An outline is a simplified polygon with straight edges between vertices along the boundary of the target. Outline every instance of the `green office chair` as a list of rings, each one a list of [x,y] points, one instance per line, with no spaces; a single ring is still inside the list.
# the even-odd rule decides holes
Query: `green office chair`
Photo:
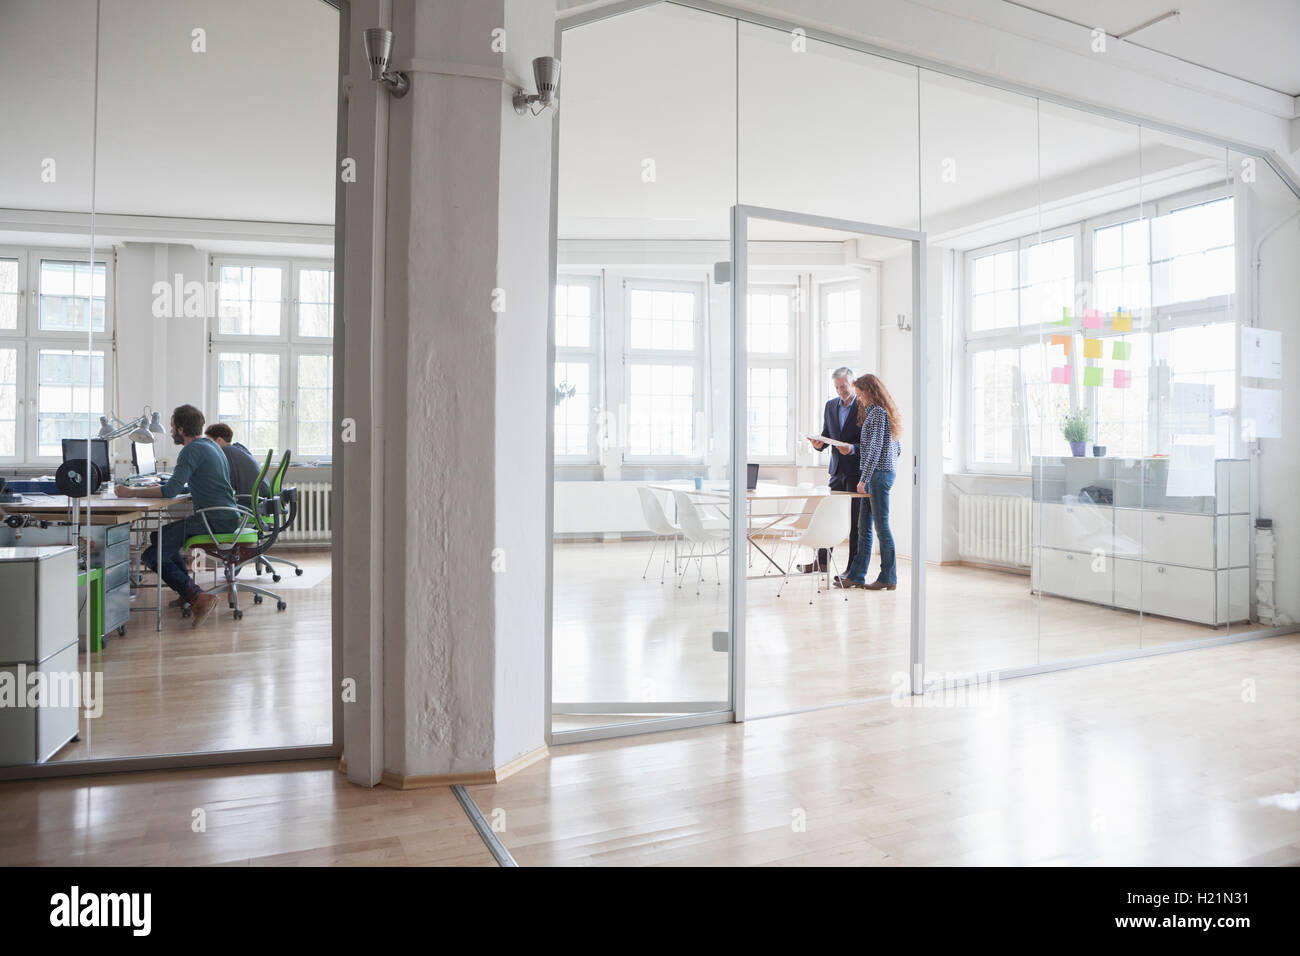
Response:
[[[283,488],[284,479],[291,461],[291,451],[286,450],[270,482],[270,505],[278,511],[281,533],[292,527],[298,514],[298,503],[297,488]],[[257,559],[254,563],[256,573],[260,576],[264,570],[271,572],[273,582],[279,582],[282,578],[271,565],[279,564],[293,568],[296,576],[304,575],[303,569],[294,562],[278,556],[265,555]]]
[[[238,607],[238,594],[241,589],[253,593],[255,603],[261,603],[264,597],[275,598],[278,611],[288,607],[281,595],[250,584],[241,585],[237,579],[238,570],[245,564],[258,559],[273,546],[281,530],[279,511],[261,491],[273,452],[269,451],[255,482],[249,505],[216,506],[193,512],[202,517],[207,533],[188,537],[183,545],[186,553],[199,549],[212,556],[223,565],[225,580],[210,590],[212,594],[227,592],[229,605],[236,619],[242,618],[243,610]],[[233,512],[240,517],[239,526],[233,532],[213,532],[207,515],[216,512]]]

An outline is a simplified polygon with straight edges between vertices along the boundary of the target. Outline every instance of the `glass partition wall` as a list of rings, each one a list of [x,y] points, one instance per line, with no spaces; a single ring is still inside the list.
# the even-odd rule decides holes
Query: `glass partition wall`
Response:
[[[1,96],[18,123],[0,175],[0,474],[20,496],[0,503],[0,545],[9,561],[40,561],[39,595],[66,610],[66,620],[22,622],[5,635],[0,669],[40,672],[65,706],[0,714],[0,775],[24,775],[26,765],[116,761],[222,752],[289,756],[333,745],[330,548],[334,217],[339,11],[321,0],[294,0],[269,11],[251,3],[136,4],[125,0],[79,0],[66,9],[11,3],[0,15],[0,61],[11,74]],[[177,467],[182,443],[174,438],[172,410],[187,404],[199,412],[185,430],[228,427],[201,439],[225,464],[242,513],[194,513],[219,501],[151,497]],[[296,48],[260,57],[246,24],[268,39],[292,30]],[[199,597],[178,583],[186,576],[216,601],[200,628],[191,627]],[[266,90],[294,76],[294,117]],[[258,522],[250,479],[269,458]],[[32,597],[5,576],[6,607]],[[218,534],[244,530],[237,554],[207,530]],[[63,79],[52,85],[31,80],[51,68]],[[255,464],[242,478],[233,455]],[[15,659],[15,639],[36,641]],[[149,551],[162,530],[162,561]],[[89,487],[72,488],[74,474],[86,474]]]
[[[556,391],[555,702],[609,699],[589,673],[617,669],[620,692],[709,678],[690,698],[752,716],[889,694],[893,672],[911,666],[901,634],[915,625],[924,654],[915,690],[985,674],[1013,674],[1244,637],[1294,625],[1300,610],[1284,582],[1300,558],[1282,527],[1296,508],[1282,492],[1297,466],[1285,440],[1283,357],[1294,354],[1296,191],[1262,160],[1215,144],[964,77],[753,14],[667,1],[561,29],[568,95],[560,118]],[[736,580],[727,631],[744,667],[702,654],[700,643],[722,648],[723,597],[692,639],[671,635],[699,613],[653,574],[657,562],[682,577],[680,517],[664,506],[669,549],[652,552],[656,535],[632,490],[655,483],[666,507],[682,485],[728,480],[739,488],[741,465],[757,466],[759,484],[824,487],[826,459],[802,437],[819,426],[839,367],[876,374],[891,390],[906,424],[918,399],[929,411],[924,430],[906,434],[890,511],[899,566],[923,552],[921,604],[908,616],[881,617],[894,593],[820,593],[793,561],[744,546],[744,576],[780,567],[782,583]],[[682,365],[681,377],[659,389],[699,416],[695,383],[707,382],[709,442],[680,438],[673,457],[639,461],[601,426],[633,398],[626,370],[651,357]],[[723,342],[713,316],[729,324],[726,212],[734,203],[919,231],[926,240],[924,314],[912,314],[906,249],[878,238],[831,236],[796,220],[753,223],[745,247],[743,319]],[[654,297],[688,296],[692,284],[707,301],[711,333],[702,340],[684,320],[642,359],[629,343],[632,291],[652,316]],[[673,75],[648,87],[654,37],[680,49]],[[631,707],[616,718],[556,712],[554,730],[644,719]],[[734,489],[725,518],[733,539],[754,539],[754,507],[741,528]],[[620,548],[639,553],[616,581],[598,582]],[[799,524],[783,505],[763,506],[759,523]],[[911,367],[919,349],[924,378],[918,389]],[[727,589],[722,561],[713,593]],[[916,452],[932,466],[917,474]]]

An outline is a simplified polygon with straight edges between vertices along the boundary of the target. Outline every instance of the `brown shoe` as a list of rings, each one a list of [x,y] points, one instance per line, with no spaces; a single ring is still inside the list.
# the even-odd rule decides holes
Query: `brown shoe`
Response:
[[[216,596],[203,592],[196,596],[191,603],[192,628],[197,628],[206,618],[216,605]]]
[[[833,587],[839,589],[858,589],[868,587],[865,583],[858,582],[843,576],[837,576],[834,581]]]
[[[190,603],[181,597],[177,597],[169,603],[168,607],[181,609],[185,608]]]
[[[868,590],[889,590],[891,591],[896,589],[896,585],[884,583],[877,581],[860,586]]]

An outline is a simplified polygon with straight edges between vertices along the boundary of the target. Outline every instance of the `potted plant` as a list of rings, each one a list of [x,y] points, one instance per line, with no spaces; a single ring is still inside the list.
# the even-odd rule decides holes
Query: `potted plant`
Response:
[[[1087,412],[1081,408],[1065,414],[1062,418],[1061,429],[1066,441],[1070,444],[1072,455],[1076,457],[1084,457],[1086,453],[1087,437],[1089,426]]]
[[[556,408],[566,400],[572,397],[576,394],[576,385],[570,385],[566,382],[562,382],[554,386],[554,403]]]

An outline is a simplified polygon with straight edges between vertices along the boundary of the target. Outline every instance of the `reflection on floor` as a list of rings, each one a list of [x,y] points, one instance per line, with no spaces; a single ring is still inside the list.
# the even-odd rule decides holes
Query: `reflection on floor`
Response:
[[[704,562],[704,583],[696,594],[698,572],[693,565],[680,588],[669,575],[661,585],[657,556],[643,581],[650,542],[557,543],[554,550],[553,699],[557,704],[600,702],[616,712],[616,702],[726,701],[728,684],[727,655],[714,650],[713,632],[728,628],[728,593],[725,562],[720,586],[709,559]],[[890,694],[905,684],[910,634],[911,564],[905,559],[899,561],[898,590],[812,593],[808,576],[792,577],[778,598],[779,578],[747,581],[747,711],[752,717]],[[1012,668],[1226,635],[1228,630],[1030,593],[1028,576],[967,566],[929,566],[927,577],[927,675]],[[573,715],[556,721],[556,731],[612,723],[596,714]],[[1251,625],[1233,625],[1233,634]],[[868,576],[876,576],[878,556]]]
[[[468,788],[481,810],[506,824],[499,836],[520,865],[1300,865],[1300,820],[1292,802],[1299,791],[1300,639],[1294,635],[1002,681],[975,706],[894,706],[889,700],[727,725],[551,748],[551,756],[497,785]]]
[[[0,802],[5,826],[0,827],[0,865],[144,866],[251,865],[274,866],[329,866],[398,865],[493,866],[497,865],[452,792],[446,788],[402,791],[385,787],[363,788],[349,783],[334,759],[288,763],[0,783]],[[193,830],[195,807],[206,809],[206,827],[201,833]]]
[[[155,631],[152,613],[133,612],[126,635],[113,635],[101,653],[79,655],[82,672],[103,673],[103,713],[95,719],[83,719],[81,738],[56,753],[55,761],[242,749],[329,744],[332,738],[330,552],[285,550],[283,555],[303,567],[304,575],[283,574],[281,584],[249,577],[283,596],[289,607],[278,612],[273,600],[254,605],[250,595],[241,596],[242,620],[235,620],[223,599],[198,630],[176,609],[164,608],[162,632]],[[142,589],[137,596],[140,606],[155,607],[152,589]],[[210,587],[213,577],[208,573],[199,576],[199,584]],[[168,603],[175,595],[164,587],[163,600]]]

